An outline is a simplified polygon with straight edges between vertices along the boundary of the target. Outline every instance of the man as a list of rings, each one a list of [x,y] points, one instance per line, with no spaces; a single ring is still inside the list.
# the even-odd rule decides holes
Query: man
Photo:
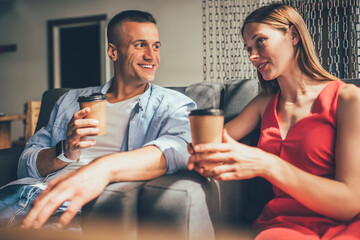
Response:
[[[19,160],[18,174],[21,179],[0,191],[0,215],[5,211],[10,219],[10,224],[16,224],[26,215],[33,200],[33,206],[21,224],[25,228],[40,228],[54,212],[64,211],[59,220],[57,227],[61,228],[67,225],[84,205],[99,196],[107,185],[112,182],[149,180],[165,174],[174,172],[181,168],[186,168],[188,156],[186,146],[190,138],[188,112],[196,106],[194,102],[182,94],[150,84],[154,80],[156,71],[160,62],[160,42],[156,22],[150,13],[138,11],[126,11],[118,14],[108,23],[108,55],[114,63],[114,78],[104,86],[81,89],[72,89],[60,98],[52,111],[48,125],[37,132],[29,141]],[[99,131],[96,119],[82,119],[91,111],[89,107],[80,110],[77,98],[83,95],[90,95],[95,92],[103,92],[107,97],[108,126],[106,135],[93,137]],[[10,213],[7,208],[1,211],[2,199],[6,191],[11,192],[26,198],[20,209]]]

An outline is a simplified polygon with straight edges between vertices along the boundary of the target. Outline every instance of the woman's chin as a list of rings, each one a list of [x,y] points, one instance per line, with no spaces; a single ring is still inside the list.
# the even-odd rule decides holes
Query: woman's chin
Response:
[[[275,79],[275,78],[267,76],[262,76],[265,81],[271,81]]]

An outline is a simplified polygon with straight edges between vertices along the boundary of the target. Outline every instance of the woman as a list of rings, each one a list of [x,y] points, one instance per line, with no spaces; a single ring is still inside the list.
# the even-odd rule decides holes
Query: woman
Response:
[[[360,89],[352,85],[345,84],[324,70],[317,57],[310,35],[302,18],[292,7],[281,4],[272,4],[256,10],[246,18],[241,31],[250,60],[257,69],[263,93],[253,99],[245,109],[233,120],[226,124],[222,144],[203,144],[189,147],[190,156],[188,168],[197,170],[202,175],[220,180],[236,180],[263,177],[272,183],[275,196],[265,207],[255,224],[258,230],[257,239],[360,239]],[[249,133],[261,122],[261,135],[256,149],[236,142]]]

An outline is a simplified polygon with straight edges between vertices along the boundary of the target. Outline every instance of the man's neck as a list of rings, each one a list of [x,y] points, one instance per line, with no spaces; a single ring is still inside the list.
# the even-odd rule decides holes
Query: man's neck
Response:
[[[124,83],[120,81],[116,81],[116,79],[115,78],[111,86],[106,94],[108,98],[108,102],[113,103],[114,103],[126,100],[138,95],[140,95],[144,93],[146,89],[148,83],[136,84],[124,84]]]

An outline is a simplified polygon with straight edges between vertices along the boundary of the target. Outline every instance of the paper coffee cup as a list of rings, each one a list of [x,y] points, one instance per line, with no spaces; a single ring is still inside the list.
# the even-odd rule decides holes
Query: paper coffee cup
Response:
[[[97,135],[97,136],[106,134],[107,122],[107,105],[106,103],[107,97],[105,94],[99,93],[93,93],[92,95],[82,96],[79,97],[78,100],[81,109],[88,107],[92,110],[90,112],[86,117],[85,115],[84,119],[95,119],[99,121],[99,127],[100,131]]]
[[[191,131],[192,138],[192,142],[193,146],[198,144],[211,143],[222,143],[222,135],[224,124],[224,111],[220,109],[199,109],[191,111],[189,115]]]

